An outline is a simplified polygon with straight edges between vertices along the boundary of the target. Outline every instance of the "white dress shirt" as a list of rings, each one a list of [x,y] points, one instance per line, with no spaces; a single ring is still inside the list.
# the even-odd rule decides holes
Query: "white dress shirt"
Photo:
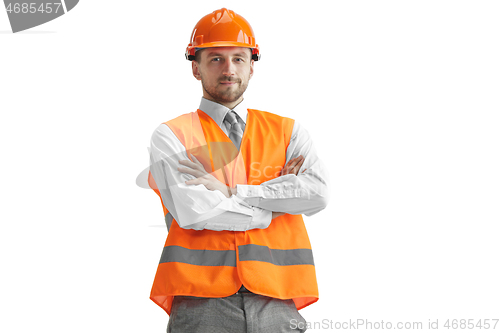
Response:
[[[182,228],[199,230],[203,229],[243,231],[258,228],[268,228],[273,211],[291,214],[303,214],[310,216],[324,209],[329,199],[328,173],[324,165],[317,155],[311,139],[307,131],[295,120],[290,142],[286,152],[286,163],[301,154],[305,159],[297,175],[291,174],[281,176],[257,185],[237,184],[237,194],[228,198],[218,190],[210,191],[203,185],[186,185],[185,181],[196,177],[176,170],[181,165],[178,160],[189,160],[185,148],[169,127],[164,124],[158,125],[151,138],[150,171],[159,189],[163,203]],[[220,104],[202,98],[199,108],[213,119],[216,124],[228,135],[229,130],[224,123],[225,114],[231,110]],[[248,112],[244,100],[233,109],[246,124]]]

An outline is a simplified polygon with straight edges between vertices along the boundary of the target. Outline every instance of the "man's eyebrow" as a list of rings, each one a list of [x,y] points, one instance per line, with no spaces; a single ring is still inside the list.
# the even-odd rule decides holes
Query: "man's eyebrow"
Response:
[[[207,55],[207,57],[218,56],[223,56],[223,54],[216,52],[209,52]],[[231,54],[231,56],[244,57],[245,57],[245,54],[246,53],[234,53],[236,54]],[[249,55],[247,54],[246,54],[247,57]]]
[[[246,53],[235,53],[237,54],[233,54],[233,56],[237,56],[242,57],[248,56],[248,54]]]

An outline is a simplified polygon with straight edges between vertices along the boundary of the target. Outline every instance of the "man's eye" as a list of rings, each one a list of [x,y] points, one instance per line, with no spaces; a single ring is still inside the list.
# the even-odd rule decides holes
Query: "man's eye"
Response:
[[[220,61],[220,58],[213,58],[212,61]]]

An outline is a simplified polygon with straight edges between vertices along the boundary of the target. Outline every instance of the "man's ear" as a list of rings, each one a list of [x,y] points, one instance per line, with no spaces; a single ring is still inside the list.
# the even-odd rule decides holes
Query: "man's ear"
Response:
[[[192,62],[192,69],[193,75],[197,80],[201,80],[201,75],[199,69],[199,64],[194,59]]]
[[[250,74],[249,79],[251,79],[253,75],[254,67],[254,62],[255,62],[252,58],[250,65]]]

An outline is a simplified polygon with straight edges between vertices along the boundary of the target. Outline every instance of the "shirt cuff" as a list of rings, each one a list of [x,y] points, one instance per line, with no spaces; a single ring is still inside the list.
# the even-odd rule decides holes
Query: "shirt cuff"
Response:
[[[217,231],[229,230],[230,231],[245,231],[253,229],[264,229],[268,227],[272,221],[272,212],[268,210],[262,209],[257,207],[253,207],[254,213],[251,221],[244,223],[239,224],[229,223],[220,223],[216,222],[208,223],[198,230],[207,229]]]
[[[250,185],[244,185],[236,184],[237,192],[235,196],[244,202],[251,206],[257,206],[260,201],[260,198],[263,197],[262,190],[264,189],[260,186]]]
[[[237,191],[236,196],[238,196],[246,202],[253,206],[259,203],[261,199],[281,199],[298,198],[303,195],[307,195],[307,193],[303,193],[305,189],[297,188],[297,176],[293,174],[287,174],[270,180],[258,185],[242,185],[238,184],[236,185]]]
[[[238,192],[234,197],[236,202],[238,202],[245,206],[249,207],[253,210],[252,219],[249,225],[247,225],[245,230],[255,229],[256,228],[263,229],[267,228],[270,224],[272,220],[272,211],[256,207],[247,202],[240,197],[237,196]],[[235,231],[245,231],[241,229],[239,230],[235,229]],[[259,198],[254,198],[258,203]],[[236,185],[239,186],[241,185]]]

